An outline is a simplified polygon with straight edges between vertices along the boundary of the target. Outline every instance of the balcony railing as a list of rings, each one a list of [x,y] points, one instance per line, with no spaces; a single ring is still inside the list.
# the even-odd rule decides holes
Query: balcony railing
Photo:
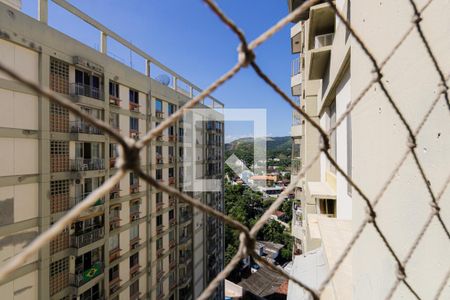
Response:
[[[80,96],[84,96],[100,100],[103,100],[103,92],[101,88],[97,88],[92,86],[80,83],[73,83],[71,84],[70,85],[70,94],[73,95]]]
[[[158,111],[156,111],[155,114],[156,118],[160,118],[160,119],[164,118],[164,112]]]
[[[185,263],[189,261],[192,257],[192,253],[189,251],[185,251],[187,252],[183,252],[185,253],[179,256],[179,262],[184,264]]]
[[[121,279],[120,280],[119,272],[115,272],[113,275],[113,278],[109,281],[110,293],[111,294],[115,293],[120,287],[120,283]]]
[[[111,157],[109,161],[110,161],[110,168],[115,168],[115,164],[117,159],[117,157]]]
[[[130,129],[129,136],[131,138],[135,139],[135,140],[139,139],[139,131],[135,129]]]
[[[82,234],[71,236],[71,247],[80,248],[97,241],[104,237],[104,229],[105,228],[101,227]]]
[[[188,212],[183,212],[181,213],[180,214],[180,222],[182,223],[186,222],[191,219],[192,219],[192,214]]]
[[[98,158],[93,158],[89,159],[85,158],[76,158],[70,160],[70,167],[71,171],[86,171],[97,170],[101,170],[105,169],[104,163],[104,159]]]
[[[131,206],[130,209],[130,222],[132,222],[139,219],[140,215],[140,206],[138,205],[136,206]]]
[[[100,135],[103,133],[99,129],[95,127],[90,124],[83,121],[71,121],[73,122],[69,122],[69,125],[70,133],[80,133],[91,134]]]
[[[70,203],[71,207],[72,207],[83,201],[91,193],[89,192],[88,192],[81,195],[77,195],[73,197],[70,198]],[[102,197],[98,199],[97,200],[92,206],[98,206],[104,204],[105,200],[105,197]]]
[[[185,243],[191,239],[191,235],[189,234],[187,235],[180,235],[179,240],[180,244],[183,243]]]
[[[77,272],[77,274],[69,274],[69,278],[71,285],[75,286],[76,287],[80,287],[94,278],[102,274],[103,272],[104,267],[103,263],[99,261],[99,262],[94,263],[90,268],[80,271],[82,272]]]
[[[139,112],[139,109],[140,105],[136,103],[130,101],[129,104],[129,110],[133,112]]]
[[[139,192],[139,181],[137,181],[131,184],[130,185],[130,194],[137,193]]]
[[[168,141],[171,142],[175,142],[176,140],[176,135],[169,135],[168,137]]]
[[[135,266],[130,267],[130,274],[132,277],[136,275],[139,271],[140,270],[140,266],[138,263],[134,265]]]
[[[110,191],[110,200],[115,199],[120,197],[120,184],[116,184]]]
[[[120,253],[121,249],[118,247],[109,251],[109,261],[111,262],[119,258],[120,257]]]
[[[111,95],[109,97],[109,103],[112,105],[118,106],[119,108],[121,100],[118,97]]]

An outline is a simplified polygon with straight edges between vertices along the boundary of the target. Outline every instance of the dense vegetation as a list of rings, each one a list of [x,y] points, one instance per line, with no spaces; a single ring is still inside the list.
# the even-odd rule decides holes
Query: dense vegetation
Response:
[[[246,186],[240,185],[225,185],[225,206],[226,214],[250,228],[254,225],[264,212],[272,203],[274,199],[263,199],[261,193],[252,190]],[[292,242],[292,238],[284,226],[275,221],[270,220],[258,234],[257,239],[260,240],[275,242],[286,245],[281,251],[280,262],[291,260]],[[225,228],[225,243],[226,247],[225,256],[225,263],[228,263],[238,250],[239,244],[239,232],[227,226]],[[292,215],[291,207],[292,203],[290,200],[286,200],[280,208],[287,216],[286,220],[290,220]]]

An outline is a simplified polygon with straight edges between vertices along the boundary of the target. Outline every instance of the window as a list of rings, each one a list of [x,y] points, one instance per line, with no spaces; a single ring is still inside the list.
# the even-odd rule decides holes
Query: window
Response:
[[[139,92],[135,90],[131,89],[129,91],[129,98],[130,102],[135,104],[139,104]]]
[[[137,295],[139,292],[139,280],[138,280],[134,281],[134,282],[130,284],[130,298]]]
[[[109,250],[112,251],[113,251],[119,248],[119,235],[114,235],[109,238]]]
[[[135,266],[139,264],[139,253],[134,253],[136,254],[131,255],[129,259],[129,263],[130,269]]]
[[[174,241],[175,239],[175,231],[173,230],[172,229],[169,233],[169,241]],[[170,263],[173,259],[174,258],[170,256],[174,254],[170,253],[169,257],[169,261]],[[173,213],[173,210],[172,211]]]
[[[156,99],[155,104],[155,111],[158,112],[163,112],[163,107],[162,100]]]
[[[158,180],[162,180],[163,176],[162,172],[163,173],[162,169],[156,169],[156,179]]]
[[[169,175],[169,179],[170,178],[174,177],[174,169],[172,166],[171,169],[170,167],[168,171]]]
[[[118,129],[119,129],[119,115],[120,114],[116,113],[111,112],[110,115],[110,124],[113,128]]]
[[[109,83],[109,92],[110,96],[117,98],[119,98],[119,84],[115,82],[111,81]]]
[[[156,219],[156,226],[159,227],[163,225],[163,217],[162,215],[158,215]]]
[[[157,239],[156,244],[156,249],[157,251],[162,249],[163,245],[163,241],[162,237],[161,237]]]
[[[174,155],[174,147],[173,146],[169,146],[168,149],[168,153],[169,157],[173,157]]]
[[[172,104],[169,103],[168,106],[168,114],[169,116],[175,112],[176,110],[176,105]]]
[[[163,199],[163,195],[162,192],[158,192],[157,194],[156,192],[156,202],[157,204],[162,203]]]
[[[171,272],[169,276],[169,287],[173,287],[175,284],[175,276],[174,272]]]
[[[137,225],[130,228],[130,240],[137,239],[139,236],[139,226]]]
[[[334,216],[335,214],[335,206],[336,200],[332,199],[320,199],[319,201],[320,209],[320,213]]]
[[[175,127],[174,126],[170,126],[168,130],[169,137],[170,136],[174,136],[175,134]]]
[[[138,132],[139,130],[139,123],[138,118],[130,117],[130,131],[133,131]]]
[[[115,266],[110,268],[109,271],[109,281],[111,281],[115,279],[119,276],[119,264],[115,265]]]
[[[173,209],[169,211],[169,221],[175,218],[175,214]]]

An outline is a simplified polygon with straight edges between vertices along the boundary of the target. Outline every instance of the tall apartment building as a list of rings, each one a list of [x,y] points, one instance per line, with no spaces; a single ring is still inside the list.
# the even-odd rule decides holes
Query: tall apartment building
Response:
[[[25,264],[0,283],[0,296],[4,299],[194,299],[223,267],[224,238],[223,225],[179,200],[155,189],[143,182],[131,172],[109,193],[84,212],[54,240]],[[0,72],[0,265],[23,249],[29,242],[63,216],[65,212],[75,205],[117,171],[115,164],[118,153],[117,142],[97,129],[56,104],[52,103]],[[173,113],[192,97],[198,88],[177,74],[147,56],[147,74],[142,74],[106,55],[106,35],[121,40],[119,36],[64,1],[57,2],[101,31],[102,43],[101,51],[97,51],[63,34],[47,25],[47,1],[40,1],[39,21],[26,15],[9,1],[0,2],[0,61],[25,77],[69,98],[85,112],[108,123],[123,135],[138,139]],[[183,146],[184,131],[193,130],[192,125],[180,120],[167,129],[140,154],[142,168],[161,182],[183,190],[184,176],[183,162],[186,150]],[[196,123],[198,156],[196,160],[198,178],[223,178],[223,121]],[[215,192],[189,192],[190,195],[218,209],[223,211],[223,191]],[[171,87],[149,77],[150,67],[155,64],[173,76]],[[224,291],[222,284],[213,297],[222,300]],[[211,97],[214,107],[224,106]],[[188,86],[187,90],[181,86],[182,81]],[[125,46],[133,46],[122,39]],[[208,108],[203,103],[199,108]]]
[[[349,105],[374,78],[373,69],[370,61],[327,2],[320,1],[296,19],[291,29],[292,54],[298,55],[293,62],[291,78],[292,94],[309,116],[326,130],[334,126]],[[363,199],[336,170],[323,155],[306,173],[296,188],[293,210],[292,233],[295,240],[293,275],[316,289],[328,273],[354,233],[366,216],[366,207]],[[375,84],[330,137],[330,154],[342,168],[372,200],[379,192],[406,149],[407,133],[381,89]],[[369,224],[323,294],[323,299],[384,299],[393,283],[397,273],[395,261],[371,224]],[[404,115],[414,130],[422,119],[439,91],[439,77],[417,33],[414,29],[383,69],[383,80]],[[406,161],[376,208],[378,224],[402,261],[430,212],[430,196],[413,159]],[[409,2],[336,0],[336,6],[351,23],[379,62],[383,61],[410,26],[414,12]],[[424,240],[412,257],[406,270],[408,282],[423,298],[432,298],[450,265],[448,238],[437,222],[429,227]],[[448,175],[448,168],[436,167],[449,164],[450,138],[448,125],[448,108],[442,100],[432,113],[417,139],[419,157],[435,193],[441,190]],[[444,32],[437,28],[449,28],[450,21],[442,15],[450,9],[448,2],[438,0],[426,8],[422,22],[425,34],[444,72],[450,69],[449,62],[443,59],[450,49],[450,40],[443,40]],[[320,149],[320,138],[317,131],[295,113],[292,134],[293,141],[292,162],[293,175],[312,160]],[[288,299],[309,299],[302,289],[290,281]],[[414,296],[402,285],[394,295],[394,299],[408,299]],[[305,0],[287,0],[289,11],[296,9]],[[440,212],[449,215],[448,201]],[[450,297],[448,286],[441,299]],[[422,2],[416,1],[421,9]]]

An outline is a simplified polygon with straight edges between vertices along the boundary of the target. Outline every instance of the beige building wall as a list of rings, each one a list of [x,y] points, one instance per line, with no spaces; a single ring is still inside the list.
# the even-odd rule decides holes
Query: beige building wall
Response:
[[[62,299],[66,296],[72,295],[78,298],[96,284],[107,299],[130,299],[133,286],[139,281],[139,297],[150,299],[191,299],[194,291],[193,242],[193,228],[192,215],[180,222],[181,203],[163,193],[163,207],[156,207],[156,191],[140,181],[138,190],[131,191],[130,175],[126,175],[120,182],[117,196],[109,195],[104,199],[105,203],[91,208],[80,216],[80,220],[102,215],[102,221],[95,221],[96,226],[102,225],[102,232],[99,238],[82,246],[73,246],[76,230],[74,224],[32,258],[10,277],[0,283],[0,290],[11,299]],[[5,75],[0,74],[0,165],[0,208],[2,212],[0,219],[0,243],[3,247],[0,255],[3,261],[15,255],[41,231],[45,230],[76,202],[76,188],[87,188],[89,178],[93,183],[93,188],[116,172],[109,146],[115,141],[107,136],[88,133],[71,133],[67,129],[59,131],[51,128],[50,119],[55,117],[47,100],[40,98]],[[190,98],[178,92],[128,68],[106,56],[17,11],[8,12],[10,8],[0,2],[0,25],[2,32],[0,43],[0,61],[29,79],[49,87],[51,67],[50,62],[53,57],[68,67],[67,84],[72,94],[76,69],[86,70],[86,66],[75,65],[74,58],[78,57],[104,68],[101,74],[102,85],[100,91],[104,93],[104,101],[84,95],[66,95],[81,106],[101,110],[100,117],[112,125],[114,114],[118,114],[118,129],[121,134],[130,136],[130,117],[138,118],[138,131],[140,137],[163,120],[154,113],[156,98],[163,101],[164,118],[168,117],[168,103],[174,104],[177,109]],[[169,131],[165,129],[163,141],[154,141],[141,155],[141,164],[146,172],[156,176],[156,169],[161,169],[163,182],[178,188],[182,182],[178,180],[181,161],[178,138],[168,140]],[[101,274],[82,285],[73,284],[77,261],[83,254],[98,250],[100,254],[99,260],[102,264]],[[77,157],[77,143],[99,143],[99,158],[104,159],[104,166],[97,170],[73,170],[72,161]],[[50,154],[50,146],[54,142],[64,144],[67,148],[68,167],[56,171],[51,169],[55,156]],[[119,83],[118,106],[111,104],[109,97],[109,80]],[[130,112],[130,88],[139,92],[139,112]],[[109,270],[115,270],[118,265],[119,288],[112,290]],[[209,279],[204,269],[196,274],[196,287],[206,285]],[[132,276],[130,266],[130,257],[138,253],[140,270]],[[67,183],[67,191],[54,195],[55,190],[49,187],[56,182]],[[162,146],[164,165],[156,164],[155,145]],[[131,217],[132,201],[140,198],[139,216]],[[55,201],[61,204],[65,200],[68,206],[53,213],[50,207]],[[206,265],[205,251],[196,252],[196,259],[202,267]],[[186,250],[191,257],[191,261],[179,262],[180,250]],[[139,243],[130,245],[131,235],[139,227]],[[199,227],[195,235],[201,240],[205,239],[205,227]],[[204,151],[200,148],[198,160],[200,167],[205,163]],[[156,241],[162,237],[162,255],[157,255]],[[66,117],[71,127],[78,118],[69,113]],[[120,258],[112,258],[111,247],[117,244],[119,249],[116,254]],[[162,216],[162,231],[156,231],[158,216]],[[169,146],[174,147],[174,159],[169,162]],[[180,123],[175,124],[175,135],[179,135]],[[113,216],[111,208],[118,208],[118,216]],[[174,169],[173,178],[169,178],[169,167]],[[186,238],[180,234],[186,230],[190,235]],[[174,212],[174,219],[169,221],[170,212]],[[200,199],[203,197],[201,193],[194,196]],[[222,292],[219,290],[216,296],[220,298]],[[205,128],[200,125],[199,134]],[[96,229],[85,233],[91,235]],[[202,140],[200,147],[206,146]],[[199,174],[204,175],[203,169]]]

